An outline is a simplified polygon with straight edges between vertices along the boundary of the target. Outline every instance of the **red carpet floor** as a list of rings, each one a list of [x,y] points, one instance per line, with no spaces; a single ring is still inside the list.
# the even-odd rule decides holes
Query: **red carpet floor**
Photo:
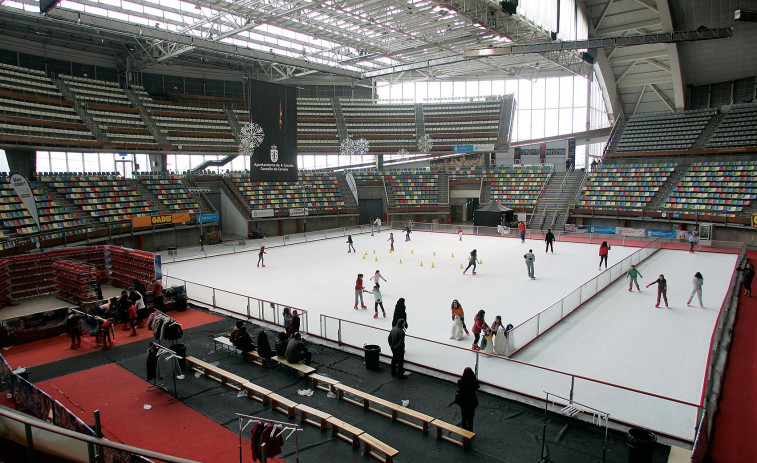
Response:
[[[90,424],[93,420],[93,411],[99,408],[104,436],[111,440],[155,451],[204,462],[234,463],[239,461],[239,442],[238,435],[180,402],[168,403],[170,395],[156,389],[147,392],[149,383],[115,364],[104,366],[35,384]],[[243,441],[243,462],[251,461],[249,442]],[[144,408],[145,403],[151,405],[150,411]]]
[[[710,455],[714,463],[724,463],[757,461],[757,414],[757,336],[757,296],[747,297],[741,296],[739,303],[739,308],[719,405],[719,410],[716,417]],[[748,252],[748,258],[753,264],[757,264],[757,252]]]
[[[70,350],[70,339],[68,335],[63,335],[45,339],[12,347],[2,354],[13,368],[24,367],[31,367],[88,353],[101,348],[96,346],[94,337],[82,336],[82,347],[75,350]],[[170,315],[180,323],[183,329],[210,323],[224,318],[196,310],[189,309],[184,312],[171,312]],[[116,327],[114,343],[115,346],[151,338],[153,333],[145,328],[137,329],[138,336],[133,337],[129,336],[130,331],[123,331],[121,323]]]

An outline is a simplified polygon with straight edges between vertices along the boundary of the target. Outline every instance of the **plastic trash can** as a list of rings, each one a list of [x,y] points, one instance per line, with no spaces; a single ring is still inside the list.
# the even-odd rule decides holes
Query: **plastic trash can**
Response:
[[[379,359],[381,350],[380,346],[376,345],[364,345],[365,363],[366,368],[372,370],[379,370]]]
[[[187,349],[185,344],[174,344],[168,347],[169,349],[175,352],[178,356],[183,357],[179,361],[179,365],[183,372],[187,371],[186,370],[186,360],[185,360],[187,353]]]
[[[627,433],[629,452],[629,463],[651,463],[653,460],[654,447],[656,442],[656,436],[648,430],[641,428],[632,428]]]

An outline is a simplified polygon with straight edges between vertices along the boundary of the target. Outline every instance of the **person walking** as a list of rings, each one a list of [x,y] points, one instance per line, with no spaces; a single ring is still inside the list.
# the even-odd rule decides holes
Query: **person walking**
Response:
[[[747,262],[743,268],[737,268],[737,272],[738,271],[742,272],[742,285],[744,289],[743,296],[747,297],[751,297],[751,287],[755,272],[754,265],[751,263]]]
[[[666,309],[668,308],[667,291],[667,282],[663,274],[660,274],[657,280],[645,286],[648,288],[653,284],[657,284],[657,298],[655,308],[659,308],[661,296],[664,301]]]
[[[378,307],[381,306],[382,310],[383,317],[386,318],[386,314],[384,308],[382,300],[382,296],[380,292],[380,287],[378,283],[376,283],[371,291],[364,291],[370,293],[375,297],[374,309],[375,313],[373,318],[378,318]]]
[[[531,249],[529,249],[529,251],[525,254],[524,255],[525,263],[527,267],[527,269],[528,275],[530,279],[535,279],[534,268],[535,255],[533,253]]]
[[[368,308],[364,305],[363,296],[363,290],[365,289],[363,285],[363,274],[358,274],[355,285],[355,302],[354,309],[358,311],[358,299],[362,309]]]
[[[400,318],[393,327],[388,336],[388,343],[392,352],[392,357],[390,365],[391,371],[391,375],[400,379],[406,379],[409,373],[405,373],[404,368],[405,342],[405,330],[407,329],[407,325],[404,319]]]
[[[599,251],[600,261],[598,270],[601,270],[602,265],[603,261],[605,265],[605,269],[607,269],[607,264],[608,254],[611,247],[607,242],[608,241],[603,241],[600,247]]]
[[[472,274],[476,276],[477,255],[477,250],[475,249],[470,253],[468,266],[464,270],[463,274],[466,274],[467,270],[472,266],[473,267]]]
[[[478,380],[476,378],[472,368],[466,367],[461,377],[457,383],[457,390],[455,396],[455,403],[460,406],[462,419],[460,427],[469,431],[473,430],[473,422],[475,410],[479,403],[477,397],[476,392],[480,387]]]
[[[456,298],[451,304],[451,312],[453,322],[455,316],[460,316],[461,321],[462,323],[463,329],[466,335],[469,335],[469,332],[465,324],[464,316],[464,312],[462,307]]]
[[[390,232],[390,236],[388,240],[386,240],[390,242],[390,253],[394,251],[394,240],[393,233]]]
[[[265,251],[265,246],[261,246],[258,256],[258,261],[257,265],[259,268],[262,264],[262,267],[265,267],[264,260],[264,254],[268,254]]]
[[[698,235],[696,232],[691,232],[690,231],[688,240],[689,242],[689,253],[694,253],[694,249],[695,245],[699,242]]]
[[[687,306],[690,306],[691,301],[696,293],[698,297],[700,308],[703,308],[702,293],[703,278],[701,272],[696,272],[693,279],[692,284],[693,282],[693,288],[690,296],[687,302]]]
[[[521,243],[525,243],[525,237],[526,227],[524,222],[522,221],[521,220],[518,224],[518,229],[520,233],[521,241],[522,239]]]
[[[356,251],[353,244],[353,240],[351,235],[348,235],[347,239],[348,249],[348,253],[355,252],[357,252]]]
[[[472,329],[474,336],[474,341],[471,349],[475,351],[480,350],[479,343],[481,332],[489,330],[489,327],[484,320],[485,314],[485,310],[479,310],[474,319],[474,324]]]
[[[407,318],[405,302],[405,298],[399,298],[395,306],[392,321],[392,326],[395,326],[401,318],[407,327]]]
[[[376,271],[372,277],[371,278],[375,285],[379,285],[381,279],[382,280],[387,283],[387,280],[381,275],[379,270],[376,270]]]
[[[550,249],[552,253],[554,253],[553,244],[554,238],[555,240],[555,236],[551,231],[551,229],[547,229],[549,230],[545,236],[546,247],[545,252],[546,254]]]
[[[636,269],[635,265],[631,265],[630,269],[628,271],[626,277],[630,278],[628,291],[630,292],[632,291],[632,287],[634,284],[640,293],[640,288],[638,283],[637,278],[643,278],[643,275]]]

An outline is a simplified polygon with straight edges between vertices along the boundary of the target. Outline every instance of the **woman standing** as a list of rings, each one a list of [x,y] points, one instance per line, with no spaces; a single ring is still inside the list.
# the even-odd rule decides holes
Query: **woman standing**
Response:
[[[451,309],[452,319],[454,322],[454,316],[459,315],[462,323],[463,329],[466,335],[470,335],[465,324],[464,317],[464,312],[462,307],[456,298],[451,304]]]
[[[660,274],[658,279],[651,283],[646,286],[648,288],[654,284],[658,284],[657,291],[657,299],[656,303],[655,308],[659,308],[660,300],[662,296],[666,308],[668,308],[667,293],[667,282],[663,274]]]
[[[696,272],[693,279],[693,287],[692,292],[687,302],[687,306],[690,306],[691,301],[696,293],[698,297],[699,303],[701,308],[703,308],[702,296],[702,292],[703,278],[700,272]]]
[[[284,307],[282,315],[283,317],[284,327],[285,331],[289,332],[289,327],[292,320],[292,316],[291,309],[290,307]]]
[[[463,274],[466,274],[467,270],[472,266],[473,268],[472,275],[476,275],[477,255],[477,250],[475,249],[471,251],[469,258],[469,263],[465,270],[464,270]]]
[[[599,251],[600,261],[598,270],[601,270],[602,265],[603,261],[605,265],[605,269],[607,268],[607,264],[608,254],[611,247],[607,242],[608,241],[603,241],[600,247]]]
[[[478,405],[478,401],[476,392],[480,387],[479,383],[473,371],[470,367],[466,367],[460,379],[457,383],[458,388],[455,397],[455,403],[459,405],[461,410],[462,420],[461,427],[469,431],[473,430],[473,421],[475,410]]]
[[[482,331],[490,330],[484,319],[485,315],[485,310],[479,310],[474,319],[474,324],[472,329],[474,336],[474,341],[472,346],[472,350],[480,350],[479,344],[479,339]]]
[[[743,296],[750,297],[751,295],[751,287],[755,272],[754,265],[750,263],[746,263],[744,268],[737,268],[737,271],[743,272],[742,286],[744,287],[744,291]]]

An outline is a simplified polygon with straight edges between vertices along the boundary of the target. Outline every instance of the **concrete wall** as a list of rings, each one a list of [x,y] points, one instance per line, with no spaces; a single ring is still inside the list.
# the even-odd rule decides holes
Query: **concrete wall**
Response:
[[[219,209],[222,219],[222,231],[223,235],[228,236],[232,235],[246,237],[248,233],[248,223],[246,219],[237,208],[233,200],[226,195],[222,190],[220,194],[221,202],[221,208]]]

